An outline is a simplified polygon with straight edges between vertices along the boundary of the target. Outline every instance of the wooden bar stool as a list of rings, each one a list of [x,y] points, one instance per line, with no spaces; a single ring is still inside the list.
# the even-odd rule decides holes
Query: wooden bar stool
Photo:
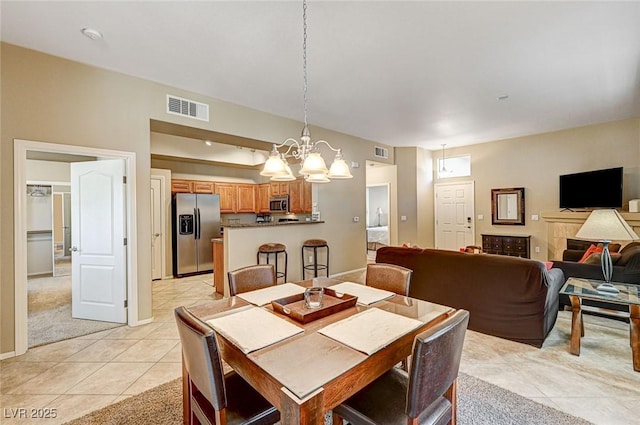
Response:
[[[275,267],[276,280],[283,277],[285,283],[287,280],[287,271],[288,255],[286,251],[286,245],[279,243],[267,243],[259,246],[257,254],[257,264],[261,264],[261,255],[265,257],[266,261],[266,264],[270,264],[270,258],[273,254],[273,263]],[[279,254],[284,254],[284,271],[278,271],[278,258]]]
[[[305,241],[302,246],[302,280],[306,279],[306,271],[309,270],[309,271],[313,270],[314,276],[312,277],[318,277],[318,270],[325,270],[327,278],[329,275],[329,248],[327,242],[322,239],[310,239]],[[326,249],[326,263],[324,264],[318,262],[319,259],[318,254],[318,249]],[[305,260],[306,250],[313,249],[313,255],[309,264],[305,264]]]

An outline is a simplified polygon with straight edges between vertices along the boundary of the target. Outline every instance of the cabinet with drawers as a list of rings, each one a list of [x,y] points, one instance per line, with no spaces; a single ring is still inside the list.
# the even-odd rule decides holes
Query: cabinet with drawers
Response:
[[[516,256],[526,258],[530,258],[530,235],[504,235],[482,234],[482,244],[483,252],[493,254]]]

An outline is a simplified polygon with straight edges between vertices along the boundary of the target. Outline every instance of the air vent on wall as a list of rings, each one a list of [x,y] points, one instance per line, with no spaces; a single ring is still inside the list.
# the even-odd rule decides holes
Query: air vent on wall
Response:
[[[388,149],[380,147],[374,147],[374,154],[376,157],[388,159]]]
[[[209,120],[209,105],[178,97],[177,96],[167,95],[167,113],[179,115],[208,122]]]

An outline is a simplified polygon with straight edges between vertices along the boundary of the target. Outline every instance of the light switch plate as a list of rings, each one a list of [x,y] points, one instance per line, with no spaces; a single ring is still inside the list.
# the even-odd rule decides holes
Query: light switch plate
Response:
[[[407,221],[407,216],[403,215],[401,217],[401,221]]]
[[[539,215],[537,214],[532,214],[531,216],[531,220],[534,221],[538,221],[539,219]]]
[[[477,216],[477,220],[481,221],[484,220],[484,215],[482,214],[478,214]]]

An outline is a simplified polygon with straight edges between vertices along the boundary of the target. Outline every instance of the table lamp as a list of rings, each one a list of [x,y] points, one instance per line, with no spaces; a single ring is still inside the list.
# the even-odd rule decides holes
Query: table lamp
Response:
[[[610,283],[612,275],[613,269],[611,257],[608,246],[612,240],[618,240],[623,241],[639,239],[640,238],[616,210],[612,209],[593,210],[588,218],[576,234],[576,237],[591,240],[599,240],[603,245],[603,251],[601,257],[601,266],[605,282],[596,288],[599,291],[614,293],[620,292],[615,286]]]

